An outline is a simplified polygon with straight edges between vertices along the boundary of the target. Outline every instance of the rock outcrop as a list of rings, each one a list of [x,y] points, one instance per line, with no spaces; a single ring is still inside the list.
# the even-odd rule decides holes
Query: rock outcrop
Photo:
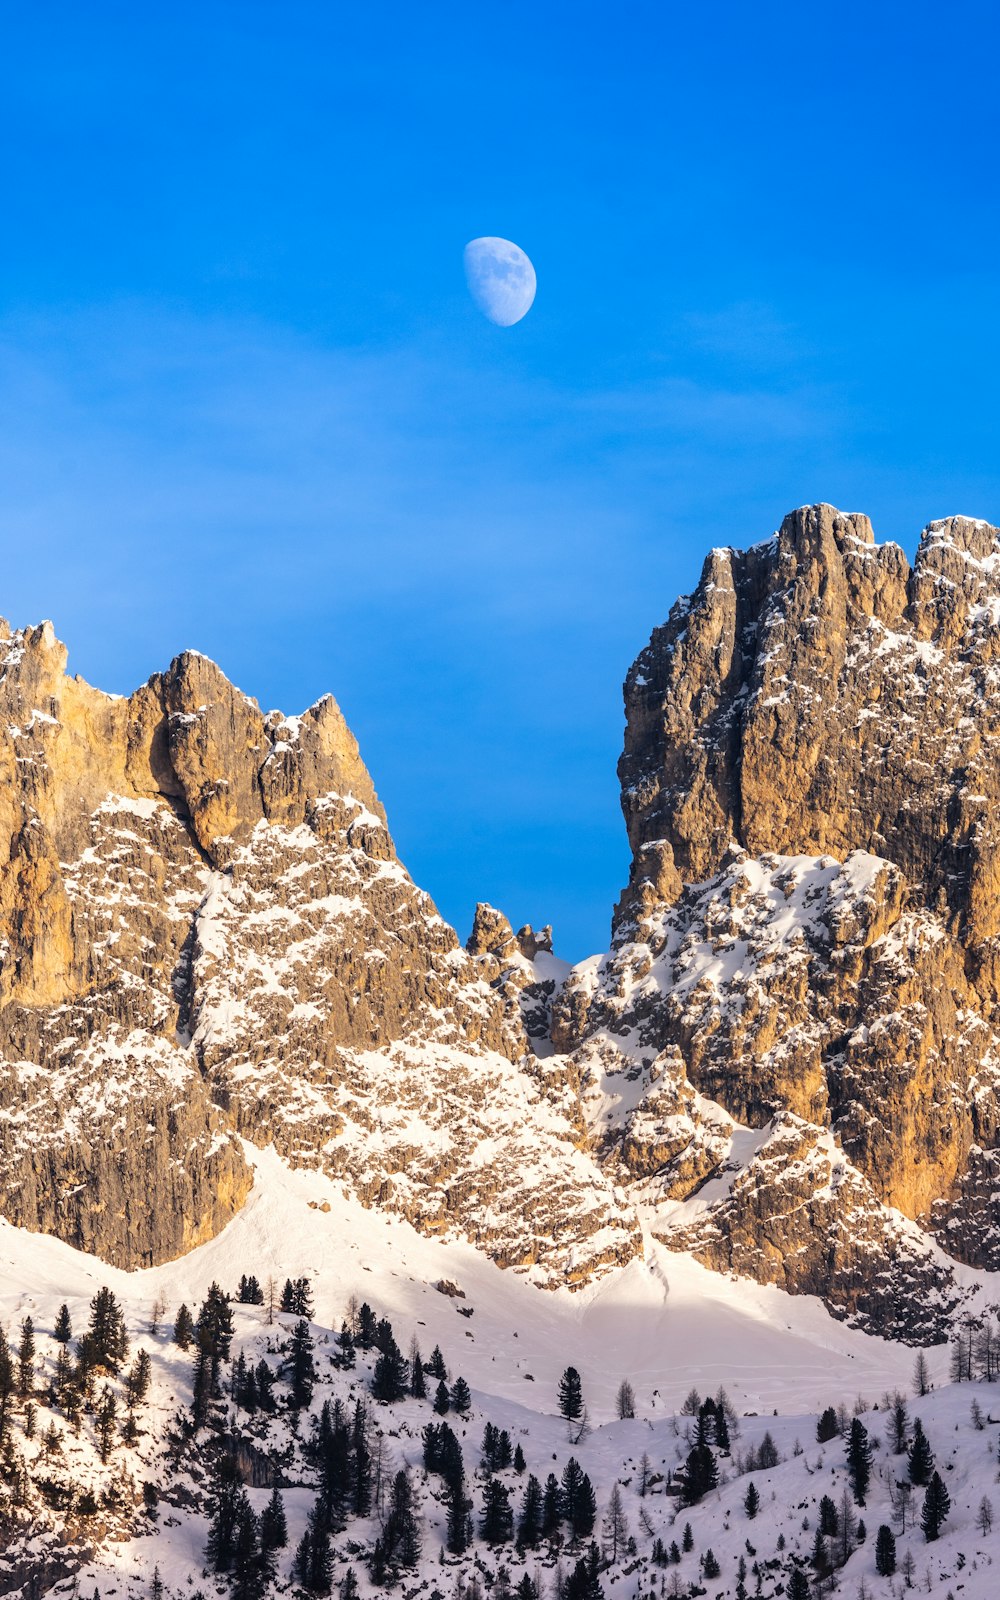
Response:
[[[12,635],[5,627],[0,652],[0,1015],[0,1190],[4,1215],[128,1267],[160,1262],[214,1235],[244,1202],[252,1180],[242,1141],[275,1146],[290,1163],[320,1165],[370,1203],[396,1210],[425,1230],[461,1232],[503,1263],[530,1269],[543,1281],[578,1281],[635,1253],[641,1236],[630,1208],[590,1160],[577,1096],[566,1064],[536,1060],[520,1016],[493,987],[499,970],[493,956],[470,956],[399,862],[369,775],[336,703],[327,696],[298,718],[264,713],[208,660],[189,651],[128,698],[112,698],[65,674],[66,653],[47,624]]]
[[[922,1306],[925,1337],[955,1299],[945,1251],[975,1266],[1000,1267],[993,1178],[998,1140],[1000,783],[1000,530],[954,517],[925,530],[912,570],[897,545],[875,545],[868,520],[819,505],[790,514],[774,538],[747,551],[712,551],[694,595],[678,602],[628,674],[621,798],[633,854],[630,881],[616,912],[611,955],[574,971],[556,1008],[555,1037],[581,1064],[606,1163],[633,1176],[669,1219],[653,1231],[704,1260],[825,1297],[830,1305],[887,1332]],[[774,1130],[743,1166],[739,1137],[720,1123],[720,1110],[740,1128]],[[695,1205],[681,1206],[696,1181],[736,1170],[722,1195],[711,1181]],[[831,1161],[842,1165],[842,1181],[831,1187]]]

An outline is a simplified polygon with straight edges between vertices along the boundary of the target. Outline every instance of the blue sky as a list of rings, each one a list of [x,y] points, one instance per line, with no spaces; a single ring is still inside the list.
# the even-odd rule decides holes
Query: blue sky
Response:
[[[1000,520],[996,64],[1000,33],[994,7],[609,4],[186,4],[95,4],[9,8],[0,71],[0,518],[4,552],[0,610],[18,624],[50,615],[71,649],[70,668],[111,690],[128,691],[187,645],[205,650],[264,705],[296,710],[332,689],[361,741],[404,860],[465,937],[476,898],[491,898],[517,922],[555,922],[557,946],[574,958],[602,946],[628,863],[615,779],[624,670],[714,545],[765,538],[791,506],[821,498],[872,515],[878,536],[912,544],[925,521],[957,510]],[[539,280],[534,309],[511,330],[486,323],[464,291],[462,248],[480,233],[513,238],[531,255]]]

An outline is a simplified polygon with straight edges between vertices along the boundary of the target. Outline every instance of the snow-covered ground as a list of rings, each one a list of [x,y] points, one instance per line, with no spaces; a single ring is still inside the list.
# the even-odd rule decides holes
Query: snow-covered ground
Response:
[[[708,1595],[736,1594],[738,1558],[782,1563],[762,1576],[762,1595],[775,1594],[790,1551],[811,1549],[821,1494],[838,1501],[846,1480],[843,1443],[816,1444],[816,1415],[829,1404],[861,1407],[876,1450],[872,1491],[862,1512],[869,1535],[838,1579],[851,1596],[864,1577],[872,1594],[890,1594],[889,1581],[874,1576],[874,1531],[892,1518],[890,1488],[906,1466],[883,1443],[885,1391],[911,1388],[914,1351],[866,1336],[834,1320],[819,1302],[708,1273],[684,1257],[650,1246],[645,1259],[578,1292],[545,1292],[489,1263],[469,1245],[425,1239],[400,1220],[365,1210],[316,1173],[292,1173],[275,1155],[247,1149],[256,1167],[255,1189],[243,1211],[219,1237],[176,1263],[128,1275],[49,1239],[0,1225],[0,1316],[13,1338],[24,1315],[34,1319],[44,1364],[51,1369],[54,1347],[48,1338],[59,1303],[67,1301],[79,1334],[96,1288],[107,1284],[126,1307],[132,1338],[153,1356],[154,1386],[141,1455],[132,1459],[133,1476],[158,1475],[153,1436],[191,1396],[191,1361],[171,1341],[172,1318],[182,1300],[195,1310],[213,1279],[233,1293],[240,1275],[311,1278],[315,1295],[314,1331],[322,1380],[313,1399],[362,1395],[368,1368],[327,1372],[325,1330],[338,1329],[352,1294],[389,1319],[403,1351],[415,1332],[425,1357],[439,1344],[453,1376],[462,1373],[473,1389],[474,1412],[460,1427],[477,1514],[482,1494],[472,1476],[486,1419],[508,1430],[541,1480],[575,1454],[595,1484],[600,1512],[618,1480],[639,1557],[602,1575],[606,1594],[642,1595],[677,1575],[681,1594],[698,1578],[698,1558],[710,1545],[722,1566],[721,1578],[704,1582]],[[922,1417],[953,1502],[942,1540],[928,1546],[917,1527],[899,1536],[899,1554],[912,1547],[920,1588],[972,1597],[1000,1594],[989,1568],[995,1534],[979,1534],[974,1521],[982,1496],[996,1494],[998,1425],[975,1428],[969,1414],[974,1395],[989,1414],[992,1387],[946,1384],[947,1351],[927,1352],[934,1392],[909,1406]],[[204,1571],[205,1520],[194,1514],[161,1517],[152,1536],[106,1547],[80,1577],[81,1595],[142,1595],[157,1563],[170,1592],[188,1595],[225,1586]],[[725,1482],[701,1504],[684,1511],[662,1490],[639,1499],[637,1465],[644,1451],[664,1475],[687,1455],[691,1418],[676,1415],[691,1388],[713,1395],[723,1385],[740,1419],[732,1459],[721,1458]],[[414,1466],[424,1525],[423,1579],[450,1595],[456,1574],[440,1566],[441,1511],[422,1475],[421,1428],[434,1418],[430,1403],[408,1400],[386,1412],[375,1406],[395,1464]],[[763,1509],[751,1524],[742,1510],[748,1479],[735,1473],[735,1454],[757,1444],[769,1428],[783,1459],[778,1467],[754,1474]],[[592,1428],[575,1446],[556,1407],[556,1382],[568,1363],[579,1368]],[[235,1349],[262,1355],[276,1334],[261,1308],[237,1306]],[[695,1549],[664,1573],[647,1565],[653,1536],[679,1541],[685,1521],[691,1524]],[[314,1495],[308,1486],[285,1491],[291,1539],[284,1572]],[[636,1419],[617,1421],[614,1396],[625,1377],[636,1393]],[[84,1477],[97,1462],[84,1430],[82,1441],[64,1441]],[[507,1564],[515,1581],[523,1568],[509,1549],[498,1556],[477,1547],[488,1566]],[[169,1308],[162,1329],[148,1333],[151,1308],[162,1293]],[[529,1551],[525,1565],[551,1585],[554,1569]],[[434,1287],[443,1278],[458,1285],[465,1298],[451,1298]],[[505,1474],[518,1506],[525,1480]],[[367,1569],[355,1556],[353,1564],[366,1591]],[[364,1526],[352,1524],[349,1536],[363,1543]],[[259,1510],[269,1491],[252,1490]]]

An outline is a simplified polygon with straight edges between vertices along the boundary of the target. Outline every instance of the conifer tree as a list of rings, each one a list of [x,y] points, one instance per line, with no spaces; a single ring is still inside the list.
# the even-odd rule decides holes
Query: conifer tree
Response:
[[[415,1511],[412,1485],[406,1472],[402,1470],[395,1474],[392,1486],[389,1511],[383,1531],[382,1540],[387,1562],[394,1568],[413,1569],[418,1563],[420,1555],[420,1537]]]
[[[807,1575],[801,1567],[793,1567],[789,1573],[786,1590],[787,1600],[810,1600],[810,1584]]]
[[[72,1325],[68,1307],[64,1302],[58,1310],[53,1332],[54,1339],[64,1347],[68,1345],[72,1337]]]
[[[505,1542],[513,1536],[513,1516],[509,1501],[509,1489],[499,1479],[490,1477],[484,1487],[482,1516],[480,1522],[480,1532],[485,1541],[494,1546]]]
[[[315,1369],[309,1324],[301,1318],[294,1327],[289,1348],[288,1366],[290,1379],[290,1399],[294,1410],[306,1409],[311,1402],[315,1380]]]
[[[229,1300],[217,1283],[212,1282],[200,1310],[196,1325],[196,1331],[200,1341],[204,1341],[209,1358],[212,1396],[219,1394],[219,1374],[221,1363],[229,1358],[234,1329],[231,1306]]]
[[[450,1403],[452,1408],[461,1415],[466,1415],[471,1407],[471,1395],[468,1384],[463,1376],[458,1376],[452,1385],[450,1393]]]
[[[262,1550],[276,1550],[285,1548],[288,1542],[287,1523],[283,1500],[279,1489],[275,1487],[268,1502],[261,1515],[260,1524],[260,1539]]]
[[[426,1368],[429,1375],[440,1382],[446,1382],[448,1375],[443,1356],[439,1347],[435,1345]]]
[[[113,1448],[117,1410],[117,1398],[114,1392],[109,1386],[105,1384],[96,1412],[95,1419],[99,1454],[102,1464],[106,1464]]]
[[[558,1404],[561,1415],[571,1422],[579,1420],[583,1412],[582,1382],[579,1373],[575,1367],[567,1366],[558,1384]]]
[[[837,1437],[839,1430],[836,1409],[830,1405],[822,1413],[817,1424],[816,1434],[818,1442],[828,1442]]]
[[[744,1499],[744,1510],[748,1519],[752,1520],[756,1518],[760,1508],[760,1497],[754,1482],[751,1478]]]
[[[928,1484],[934,1464],[934,1457],[920,1419],[916,1418],[914,1422],[913,1438],[908,1455],[908,1474],[910,1482],[916,1486],[922,1487]]]
[[[21,1399],[27,1399],[34,1393],[35,1383],[35,1361],[36,1349],[33,1320],[29,1315],[22,1320],[18,1352],[18,1394]]]
[[[152,1372],[150,1356],[145,1349],[140,1349],[126,1378],[126,1394],[130,1406],[141,1405],[146,1398],[150,1388]]]
[[[86,1334],[80,1348],[80,1358],[85,1366],[103,1368],[112,1373],[117,1373],[128,1354],[128,1342],[123,1313],[112,1291],[102,1287],[91,1301],[91,1313]]]
[[[876,1570],[879,1575],[885,1577],[890,1577],[894,1575],[896,1568],[896,1543],[894,1534],[888,1525],[881,1524],[876,1535],[875,1556]]]
[[[682,1549],[685,1553],[689,1553],[693,1548],[693,1532],[690,1522],[686,1522],[682,1534]]]
[[[721,1571],[719,1563],[711,1547],[706,1550],[702,1565],[702,1570],[705,1578],[711,1579],[715,1579],[719,1577]]]
[[[832,1497],[824,1494],[820,1500],[819,1513],[819,1531],[826,1536],[835,1536],[838,1528],[838,1520],[836,1507]]]
[[[440,1380],[435,1393],[434,1409],[437,1414],[444,1415],[448,1413],[451,1403],[449,1390],[445,1380]]]
[[[194,1322],[190,1311],[186,1304],[182,1303],[178,1310],[174,1326],[174,1343],[183,1351],[187,1351],[191,1344],[194,1336]]]
[[[388,1339],[383,1341],[383,1346],[375,1364],[371,1386],[373,1397],[382,1403],[393,1403],[403,1398],[407,1390],[407,1369],[406,1362],[398,1348],[390,1331]]]
[[[927,1542],[935,1541],[939,1536],[941,1528],[949,1513],[951,1504],[949,1494],[939,1474],[935,1469],[931,1474],[925,1495],[921,1516],[921,1526]]]
[[[519,1441],[514,1449],[513,1458],[513,1465],[514,1469],[519,1475],[524,1473],[526,1469],[526,1461],[521,1443]]]
[[[553,1473],[548,1473],[543,1492],[541,1530],[543,1538],[550,1539],[558,1532],[562,1514],[562,1499],[558,1481]]]
[[[520,1547],[533,1549],[537,1547],[542,1530],[543,1497],[541,1485],[536,1475],[532,1474],[528,1477],[525,1487],[518,1524],[518,1543]]]
[[[867,1431],[859,1420],[856,1416],[851,1423],[847,1452],[847,1466],[856,1505],[864,1506],[870,1482],[872,1455],[872,1448]]]

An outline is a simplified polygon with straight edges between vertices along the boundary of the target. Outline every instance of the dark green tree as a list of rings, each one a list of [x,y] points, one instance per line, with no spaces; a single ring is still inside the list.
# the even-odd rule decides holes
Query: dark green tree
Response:
[[[407,1391],[407,1364],[390,1333],[389,1338],[376,1360],[371,1385],[372,1396],[381,1403],[394,1403],[404,1398]]]
[[[888,1525],[881,1524],[876,1535],[875,1554],[876,1571],[880,1576],[889,1577],[893,1576],[896,1570],[896,1543],[894,1534]]]
[[[817,1425],[816,1435],[819,1442],[828,1442],[837,1437],[839,1430],[837,1415],[835,1408],[831,1406],[825,1409],[821,1415]]]
[[[558,1387],[558,1403],[560,1414],[570,1421],[580,1420],[583,1412],[582,1381],[576,1367],[568,1366],[560,1379]]]
[[[696,1505],[709,1491],[718,1485],[718,1471],[714,1456],[707,1444],[695,1444],[685,1460],[683,1484],[683,1498],[686,1505]]]
[[[36,1347],[33,1321],[29,1314],[22,1320],[18,1353],[18,1394],[21,1399],[28,1399],[35,1391],[35,1365]]]
[[[194,1322],[190,1311],[186,1304],[182,1303],[178,1310],[174,1326],[174,1342],[181,1350],[186,1351],[190,1346],[194,1337]]]
[[[715,1579],[719,1577],[721,1571],[719,1563],[711,1547],[706,1550],[702,1565],[703,1576],[708,1579]]]
[[[523,1548],[537,1548],[542,1530],[543,1497],[541,1484],[536,1476],[532,1474],[528,1477],[525,1487],[518,1524],[518,1544]]]
[[[446,1382],[448,1375],[443,1356],[439,1348],[436,1344],[426,1367],[427,1373],[439,1382]]]
[[[471,1407],[471,1395],[468,1384],[463,1376],[458,1376],[452,1385],[450,1393],[450,1403],[452,1408],[461,1415],[466,1415]]]
[[[824,1536],[835,1537],[838,1530],[838,1516],[835,1503],[829,1495],[823,1495],[820,1501],[819,1512],[819,1530]]]
[[[295,1324],[290,1341],[287,1365],[290,1383],[290,1399],[294,1410],[301,1410],[310,1406],[315,1380],[315,1369],[309,1325],[303,1318]]]
[[[62,1346],[67,1346],[72,1338],[72,1325],[68,1307],[65,1303],[60,1306],[57,1315],[53,1332],[54,1339]]]
[[[276,1550],[285,1548],[288,1542],[287,1523],[283,1500],[278,1488],[274,1488],[270,1498],[261,1515],[260,1522],[260,1542],[263,1550]]]
[[[129,1346],[123,1313],[112,1291],[102,1287],[90,1302],[91,1314],[86,1333],[80,1347],[80,1362],[88,1368],[101,1368],[112,1373],[117,1373],[128,1354]]]
[[[908,1475],[911,1483],[921,1487],[928,1484],[934,1465],[934,1456],[919,1417],[914,1420],[913,1437],[908,1456]]]
[[[949,1513],[951,1504],[950,1497],[943,1481],[937,1471],[932,1471],[926,1491],[921,1516],[921,1527],[927,1542],[935,1541],[939,1536],[941,1528]]]
[[[444,1380],[440,1380],[437,1385],[434,1402],[434,1409],[437,1414],[444,1415],[448,1413],[451,1404],[448,1386]]]
[[[744,1511],[749,1520],[755,1519],[760,1509],[760,1497],[754,1482],[751,1478],[744,1499]]]
[[[847,1468],[856,1505],[864,1506],[870,1482],[873,1451],[867,1431],[858,1418],[852,1419],[847,1449]]]
[[[480,1521],[480,1533],[487,1543],[495,1546],[506,1542],[513,1536],[513,1519],[508,1488],[498,1478],[489,1478],[484,1486],[482,1515]]]
[[[810,1600],[810,1590],[811,1586],[806,1572],[802,1568],[795,1566],[789,1572],[786,1590],[787,1600]]]

